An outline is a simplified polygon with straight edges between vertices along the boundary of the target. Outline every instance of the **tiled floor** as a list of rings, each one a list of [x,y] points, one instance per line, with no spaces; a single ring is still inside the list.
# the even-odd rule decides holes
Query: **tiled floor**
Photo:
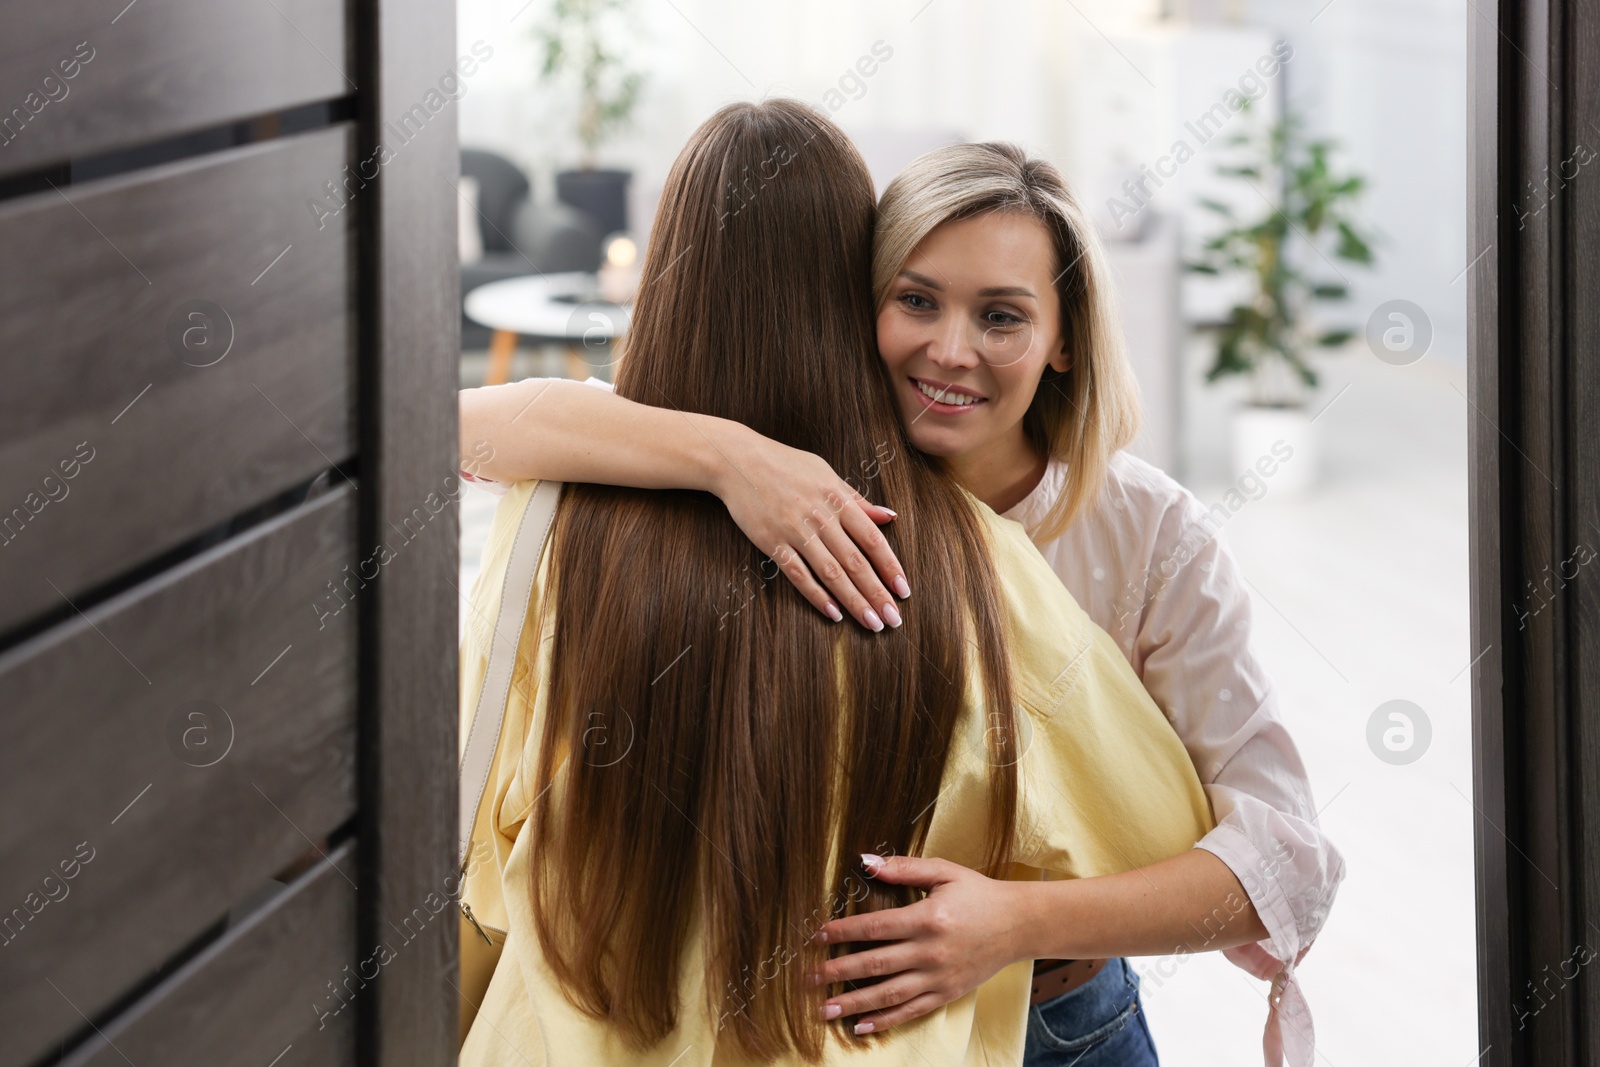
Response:
[[[1338,397],[1316,423],[1324,442],[1323,484],[1306,498],[1287,502],[1269,493],[1234,513],[1222,532],[1255,590],[1254,645],[1279,687],[1280,702],[1310,769],[1324,825],[1344,852],[1349,872],[1331,919],[1300,971],[1318,1033],[1318,1063],[1325,1067],[1470,1066],[1479,1051],[1476,1039],[1470,733],[1467,559],[1465,377],[1455,364],[1430,357],[1406,369],[1387,366],[1361,351],[1328,362],[1324,399]],[[1213,953],[1166,963],[1141,959],[1149,1018],[1167,1067],[1237,1067],[1259,1063],[1266,988]],[[1367,719],[1379,704],[1400,697],[1422,706],[1433,727],[1431,747],[1415,764],[1391,767],[1366,747]],[[1228,481],[1223,393],[1205,393],[1193,404],[1186,432],[1194,490],[1209,504]],[[469,590],[496,498],[472,488],[463,495],[462,590]],[[482,373],[468,362],[462,383],[475,385]]]

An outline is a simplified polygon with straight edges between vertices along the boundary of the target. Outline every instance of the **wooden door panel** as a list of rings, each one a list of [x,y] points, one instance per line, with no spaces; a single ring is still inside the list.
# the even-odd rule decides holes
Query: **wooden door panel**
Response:
[[[10,578],[0,605],[0,633],[44,611],[61,611],[69,599],[351,456],[355,449],[353,384],[355,328],[351,280],[355,262],[349,212],[317,229],[305,201],[349,158],[352,130],[345,125],[54,192],[32,195],[1,204],[0,350],[13,354],[0,398],[0,554]]]
[[[8,4],[0,47],[0,123],[0,176],[67,159],[149,141],[355,91],[347,41],[345,4],[336,0],[167,0],[109,4],[87,0],[56,0],[48,4]]]
[[[327,589],[355,567],[355,491],[343,485],[0,655],[0,705],[6,708],[8,744],[0,747],[0,809],[20,816],[0,821],[0,953],[0,1045],[5,1063],[27,1063],[199,935],[251,889],[350,818],[356,807],[356,605],[340,606]]]
[[[373,963],[356,958],[356,891],[354,841],[347,841],[285,890],[216,941],[62,1061],[62,1067],[123,1067],[127,1064],[205,1064],[209,1067],[263,1067],[281,1056],[280,1066],[327,1067],[350,1063],[354,1057],[356,1005],[362,992],[360,974],[375,974]]]

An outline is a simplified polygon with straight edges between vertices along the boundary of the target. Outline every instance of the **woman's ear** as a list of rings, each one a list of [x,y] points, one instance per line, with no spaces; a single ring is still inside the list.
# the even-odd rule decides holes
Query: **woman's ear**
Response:
[[[1067,341],[1063,340],[1060,349],[1051,355],[1047,362],[1048,366],[1058,373],[1064,373],[1071,369],[1073,362],[1072,355]]]

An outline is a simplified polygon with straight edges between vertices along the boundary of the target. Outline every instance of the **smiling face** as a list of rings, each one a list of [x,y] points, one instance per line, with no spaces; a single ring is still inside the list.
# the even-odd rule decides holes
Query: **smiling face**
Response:
[[[1062,336],[1053,243],[1044,224],[1032,216],[1002,211],[939,224],[923,238],[894,279],[877,319],[878,348],[895,382],[896,395],[914,445],[923,452],[950,460],[960,479],[982,498],[987,495],[964,474],[982,473],[985,482],[1011,484],[1044,461],[1028,441],[1022,424],[1047,365],[1063,372],[1071,363]]]

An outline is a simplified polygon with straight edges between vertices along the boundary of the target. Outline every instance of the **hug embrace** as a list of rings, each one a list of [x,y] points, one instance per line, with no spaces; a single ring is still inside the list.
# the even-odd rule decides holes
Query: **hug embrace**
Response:
[[[1166,474],[1124,452],[1137,430],[1138,402],[1099,242],[1058,170],[1005,144],[957,144],[920,157],[875,200],[867,169],[849,139],[818,110],[782,99],[726,106],[695,132],[667,176],[615,385],[535,379],[461,392],[462,465],[499,499],[460,648],[462,715],[470,723],[497,642],[516,646],[504,716],[470,837],[494,858],[470,871],[462,902],[505,941],[461,1049],[462,1065],[804,1063],[1146,1065],[1158,1063],[1129,957],[1216,951],[1265,981],[1265,1062],[1310,1067],[1315,1038],[1295,970],[1324,923],[1345,867],[1318,827],[1305,769],[1249,645],[1250,605],[1243,579],[1220,539],[1196,536],[1206,511]],[[499,633],[491,607],[517,590],[508,573],[524,517],[544,499],[557,504],[517,633]],[[745,204],[746,182],[781,151],[785,165]]]

